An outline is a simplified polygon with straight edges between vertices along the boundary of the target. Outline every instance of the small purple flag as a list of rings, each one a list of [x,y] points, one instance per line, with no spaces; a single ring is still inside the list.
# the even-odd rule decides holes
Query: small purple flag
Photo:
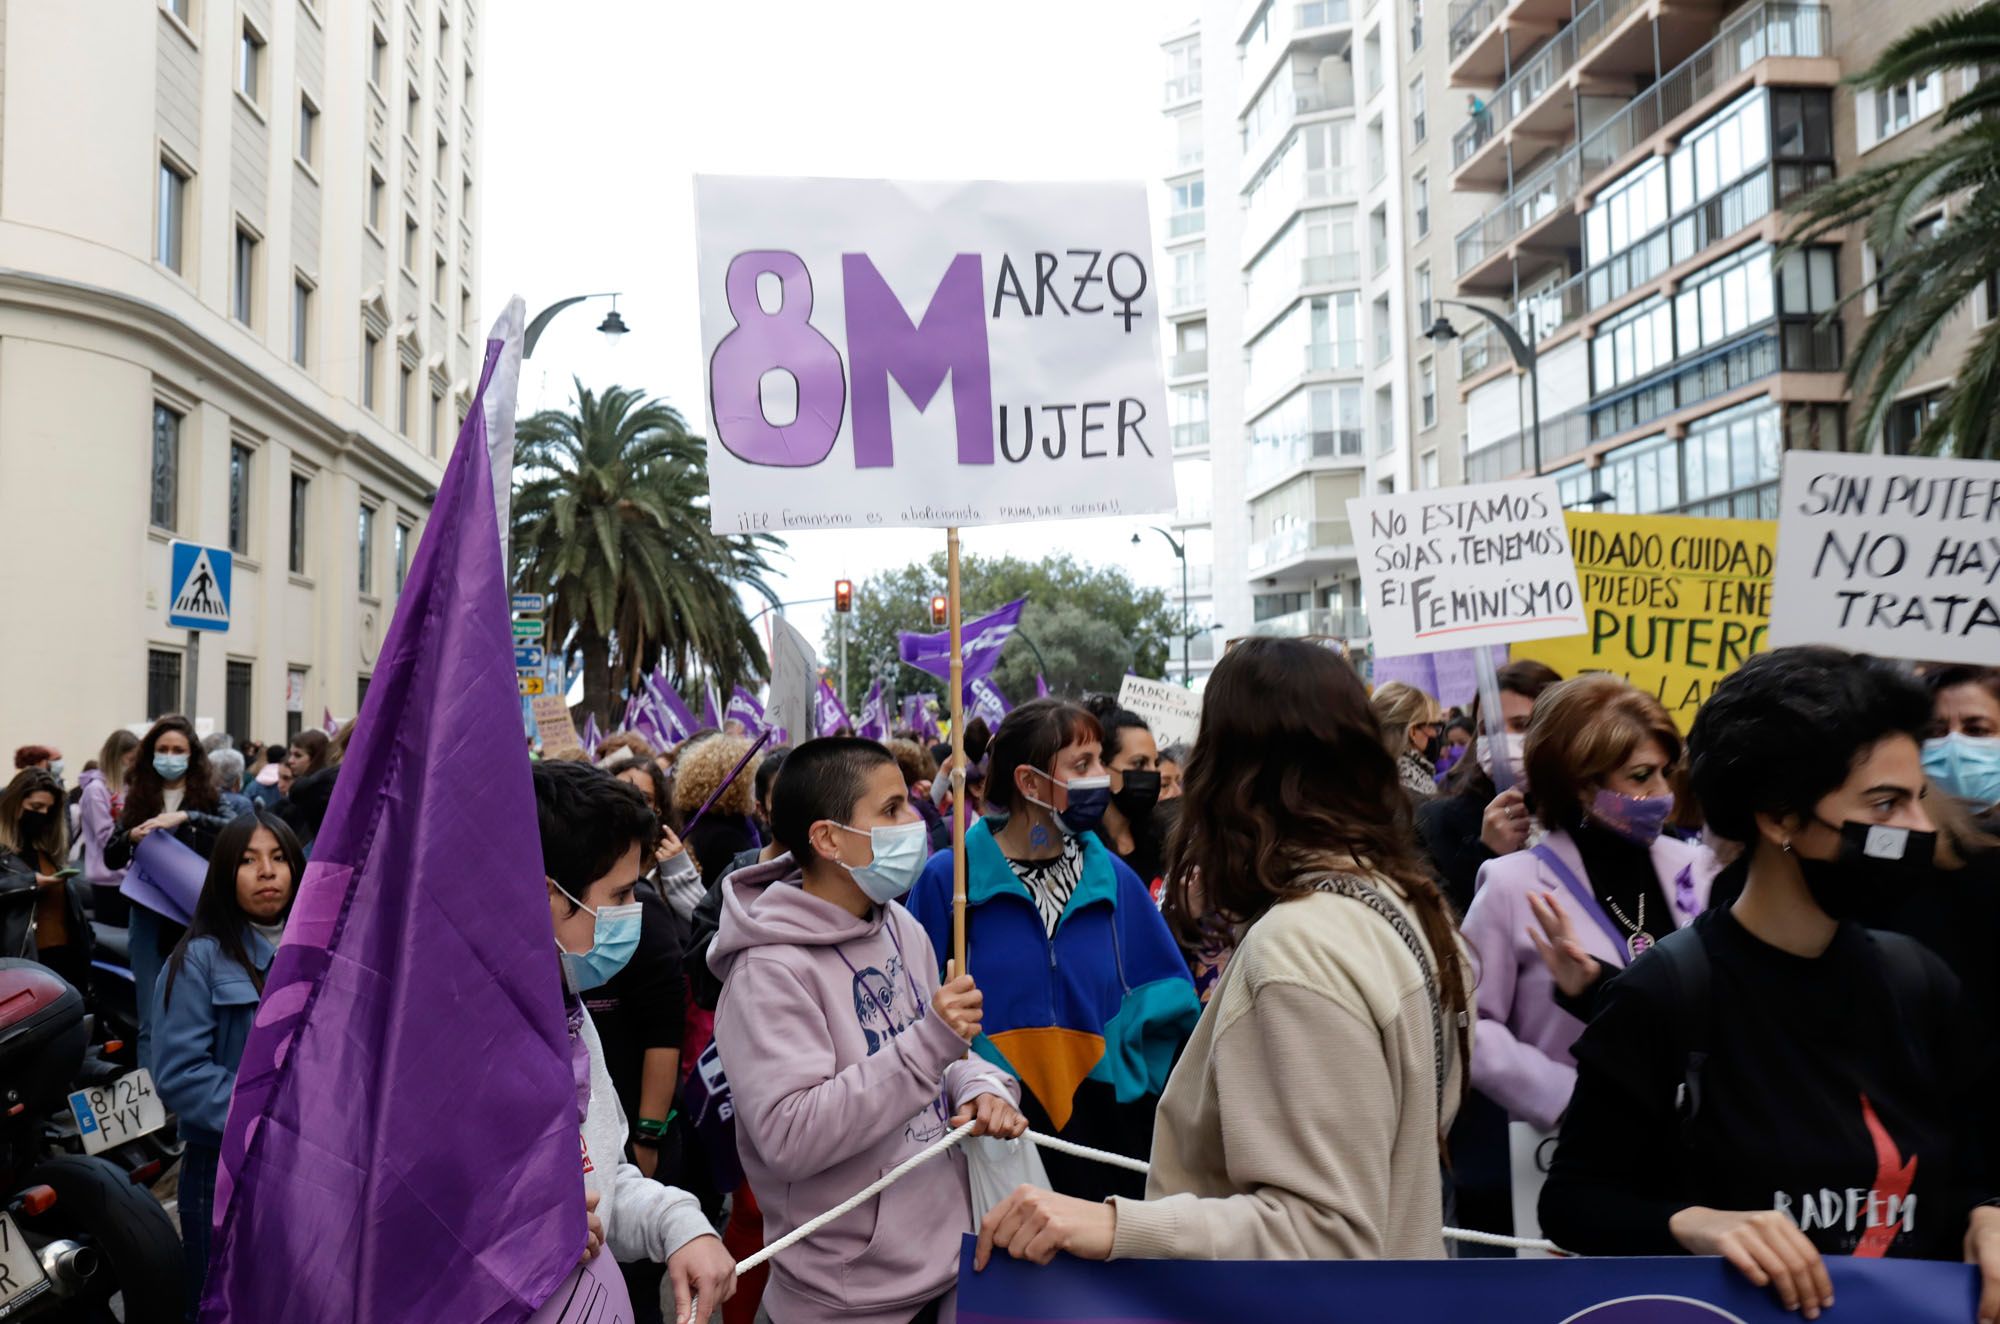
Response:
[[[628,695],[622,716],[613,734],[619,734],[633,729],[636,713],[637,695]]]
[[[657,670],[645,680],[646,690],[656,722],[669,738],[668,743],[677,745],[688,738],[697,729],[692,715],[678,694],[667,682],[663,672]]]
[[[882,681],[876,680],[871,688],[863,707],[860,724],[855,733],[861,738],[879,741],[886,740],[890,734],[889,706]]]
[[[975,717],[983,718],[991,728],[996,728],[1013,707],[990,677],[983,677],[972,682],[966,687],[965,714],[968,721]]]
[[[707,729],[721,729],[722,719],[719,714],[714,688],[712,684],[704,687],[704,709],[702,719],[703,727]]]
[[[581,742],[586,752],[592,759],[596,759],[596,751],[603,738],[594,712],[587,714],[585,725],[580,737]]]
[[[823,736],[835,734],[844,728],[852,728],[853,723],[843,704],[828,680],[822,678],[819,683],[814,706],[814,716],[818,734]]]
[[[148,833],[135,850],[119,889],[124,896],[183,926],[189,922],[206,879],[209,862],[169,832],[159,831]]]
[[[1044,675],[1038,671],[1035,678],[1037,698],[1049,697],[1050,691]]]
[[[211,1324],[373,1324],[430,1319],[479,1324],[522,1322],[575,1271],[586,1237],[578,1094],[547,905],[529,766],[523,745],[485,415],[481,402],[504,349],[495,339],[388,634],[240,1063],[215,1190],[218,1225],[201,1314]],[[479,794],[467,797],[459,767],[480,768]]]
[[[724,714],[724,722],[734,720],[741,723],[746,734],[754,735],[764,728],[764,708],[757,698],[739,684],[734,689]]]
[[[336,734],[339,728],[339,724],[332,713],[330,707],[323,708],[323,732],[329,736]]]
[[[962,683],[989,675],[998,663],[1002,647],[1015,630],[1027,601],[1024,597],[962,627]],[[947,681],[950,674],[950,635],[949,630],[935,634],[898,633],[901,661]]]

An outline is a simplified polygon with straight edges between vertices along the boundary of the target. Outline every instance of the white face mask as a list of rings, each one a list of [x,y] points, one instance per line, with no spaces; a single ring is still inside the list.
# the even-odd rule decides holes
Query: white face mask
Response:
[[[1525,743],[1525,733],[1511,732],[1506,733],[1503,753],[1514,780],[1520,780],[1523,776],[1523,758]],[[1479,766],[1490,778],[1494,776],[1490,738],[1482,734],[1476,740],[1475,757]]]

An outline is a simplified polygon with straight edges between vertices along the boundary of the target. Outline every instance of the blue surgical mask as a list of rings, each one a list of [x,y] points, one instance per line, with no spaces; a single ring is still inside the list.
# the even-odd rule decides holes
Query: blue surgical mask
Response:
[[[1955,733],[1940,738],[1926,740],[1923,745],[1923,767],[1930,780],[1942,790],[1980,812],[2000,802],[2000,737],[1978,737]]]
[[[1097,827],[1112,799],[1108,775],[1072,779],[1065,783],[1058,783],[1052,775],[1035,768],[1036,773],[1054,784],[1064,785],[1066,791],[1067,807],[1058,813],[1051,804],[1028,797],[1030,801],[1055,815],[1067,835],[1080,836]]]
[[[557,890],[574,903],[594,916],[593,945],[588,952],[580,954],[562,951],[562,959],[577,989],[583,991],[603,985],[625,967],[636,950],[640,940],[642,908],[640,902],[590,909],[556,883]]]
[[[1672,795],[1646,798],[1623,795],[1607,788],[1598,790],[1591,807],[1591,817],[1603,827],[1637,845],[1651,846],[1661,834],[1674,806]]]
[[[188,755],[156,754],[153,758],[153,768],[163,780],[170,783],[182,779],[187,773],[190,759]]]
[[[862,866],[849,866],[837,860],[871,901],[881,905],[897,899],[911,890],[927,859],[928,829],[922,819],[910,823],[874,827],[866,831],[840,824],[833,824],[842,831],[869,837],[873,856],[871,862]]]

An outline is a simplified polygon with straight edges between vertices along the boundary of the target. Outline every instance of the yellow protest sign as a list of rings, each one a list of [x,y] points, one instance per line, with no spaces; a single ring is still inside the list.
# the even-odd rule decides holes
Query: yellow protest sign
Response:
[[[1754,653],[1766,648],[1776,536],[1775,521],[1567,512],[1566,521],[1573,546],[1588,629],[1583,635],[1514,645],[1511,657],[1543,661],[1567,677],[1590,672],[1610,672],[1659,697],[1684,733],[1716,684]]]

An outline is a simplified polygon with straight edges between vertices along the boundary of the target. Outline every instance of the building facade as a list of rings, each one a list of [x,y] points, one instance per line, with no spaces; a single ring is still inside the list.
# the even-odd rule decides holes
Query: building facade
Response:
[[[359,707],[479,365],[477,287],[479,5],[473,0],[161,0],[102,6],[0,0],[0,482],[17,514],[0,524],[0,559],[14,570],[24,610],[0,659],[0,740],[57,744],[77,769],[111,728],[183,711],[212,729],[271,742]],[[167,625],[169,544],[178,538],[234,553],[233,611],[229,631],[193,636]]]

